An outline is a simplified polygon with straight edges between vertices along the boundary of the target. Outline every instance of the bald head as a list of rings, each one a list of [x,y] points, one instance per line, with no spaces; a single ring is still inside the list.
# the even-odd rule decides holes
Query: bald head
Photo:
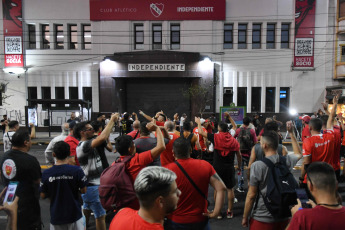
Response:
[[[166,121],[164,125],[164,126],[168,131],[172,132],[174,130],[175,126],[173,122],[171,121]]]
[[[61,126],[62,132],[64,135],[68,135],[69,133],[69,123],[65,123]]]
[[[271,118],[266,118],[265,123],[266,124],[272,122],[274,120]]]
[[[140,121],[139,120],[135,120],[133,123],[133,127],[136,131],[137,130],[140,128]]]

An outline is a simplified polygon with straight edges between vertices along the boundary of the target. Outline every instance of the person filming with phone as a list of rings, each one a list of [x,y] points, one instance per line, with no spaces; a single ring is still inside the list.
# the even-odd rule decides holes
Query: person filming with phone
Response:
[[[313,230],[336,229],[345,229],[345,207],[342,206],[340,201],[337,196],[338,182],[337,183],[335,172],[332,166],[324,162],[312,162],[307,169],[307,186],[316,203],[310,200],[305,204],[301,198],[297,200],[298,204],[291,209],[292,219],[287,229],[292,230],[298,229]]]

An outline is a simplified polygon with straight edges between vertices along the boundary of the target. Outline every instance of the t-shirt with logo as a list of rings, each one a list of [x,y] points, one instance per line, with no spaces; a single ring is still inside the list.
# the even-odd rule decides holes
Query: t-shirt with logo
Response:
[[[5,133],[4,133],[3,137],[4,151],[5,152],[9,151],[12,147],[12,137],[15,132],[13,131],[9,131]]]
[[[169,169],[174,172],[177,176],[176,182],[178,187],[181,192],[179,199],[177,209],[167,218],[174,222],[179,223],[194,223],[201,222],[207,220],[207,218],[201,214],[207,212],[207,202],[203,196],[199,193],[186,177],[179,167],[175,163],[171,163],[165,166],[168,170]],[[210,179],[216,172],[212,165],[206,161],[197,159],[187,158],[189,159],[179,159],[177,160],[185,170],[190,177],[203,193],[208,197],[208,190]]]
[[[117,213],[113,219],[109,227],[109,230],[121,230],[125,229],[134,230],[162,230],[164,229],[162,225],[163,224],[155,223],[150,223],[146,221],[141,217],[138,215],[138,211],[128,208],[124,208]]]
[[[305,124],[305,126],[302,131],[302,140],[303,142],[306,138],[311,136],[310,129],[309,130],[309,125],[307,124]]]
[[[50,198],[50,217],[51,215],[50,223],[54,225],[70,224],[78,220],[82,217],[81,208],[78,198],[78,193],[79,189],[83,188],[87,185],[87,181],[86,177],[84,173],[80,167],[66,164],[62,165],[54,165],[53,167],[48,169],[43,172],[42,177],[40,189],[40,193],[45,193],[48,198]]]
[[[126,134],[130,133],[133,129],[132,128],[133,121],[131,120],[122,120],[121,122],[122,128],[122,132]]]
[[[311,157],[311,163],[314,162],[320,161],[321,162],[325,162],[331,165],[336,171],[337,165],[333,163],[336,161],[334,160],[335,140],[334,131],[332,130],[326,130],[325,129],[324,134],[317,134],[305,139],[303,142],[303,155],[304,157],[309,156]],[[307,183],[306,175],[303,183]]]
[[[334,158],[333,156],[334,162],[335,170],[340,170],[340,155],[341,141],[341,134],[340,127],[338,126],[334,126],[334,136],[335,140],[334,147]],[[327,133],[327,129],[326,131],[323,133]]]
[[[27,153],[17,150],[11,149],[5,153],[0,162],[1,168],[1,176],[3,183],[7,186],[10,181],[17,181],[19,182],[17,187],[16,194],[19,198],[18,209],[18,229],[27,229],[36,226],[40,226],[41,222],[40,216],[39,193],[38,191],[39,187],[39,183],[37,182],[41,177],[41,170],[40,165],[36,158],[32,156]]]
[[[88,140],[86,141],[80,141],[77,148],[76,149],[77,156],[80,166],[85,174],[87,178],[89,183],[93,185],[99,185],[100,183],[100,178],[102,171],[103,173],[103,168],[101,158],[95,150],[95,149],[91,147],[92,140]]]
[[[206,151],[207,148],[206,147],[203,136],[200,135],[198,129],[198,127],[196,127],[195,129],[194,127],[193,133],[199,136],[199,141],[201,148],[202,151]],[[207,133],[207,131],[203,126],[202,129],[205,132],[203,133]],[[195,150],[198,150],[196,146],[195,145]]]

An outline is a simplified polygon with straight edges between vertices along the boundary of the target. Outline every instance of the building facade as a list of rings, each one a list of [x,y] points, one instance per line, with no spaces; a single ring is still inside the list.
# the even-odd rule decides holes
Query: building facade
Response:
[[[246,0],[234,0],[200,1],[205,3],[224,2],[225,8],[225,15],[223,19],[201,20],[188,19],[190,13],[216,10],[216,8],[177,8],[180,12],[190,10],[179,20],[159,20],[159,16],[168,10],[148,2],[155,20],[142,20],[136,16],[141,3],[120,7],[98,7],[97,15],[93,12],[100,1],[94,0],[58,0],[26,0],[21,2],[22,6],[24,73],[19,73],[6,70],[4,56],[0,60],[1,66],[0,81],[6,85],[0,115],[6,114],[24,124],[25,120],[25,106],[33,107],[37,105],[28,103],[27,99],[82,99],[92,101],[92,113],[105,112],[132,112],[137,101],[128,95],[139,93],[138,98],[150,91],[150,83],[172,84],[172,88],[163,89],[162,85],[155,86],[164,90],[158,95],[151,94],[153,101],[166,91],[171,98],[182,94],[180,88],[201,84],[208,85],[211,99],[205,105],[205,113],[219,113],[220,106],[229,106],[232,102],[238,106],[245,106],[248,113],[286,113],[292,108],[301,113],[311,113],[318,110],[324,100],[326,87],[340,84],[333,68],[338,68],[335,59],[340,57],[336,53],[335,38],[343,36],[335,27],[340,23],[338,13],[339,0],[328,1],[324,0],[262,0],[258,1]],[[308,4],[314,4],[315,27],[308,34],[313,36],[313,66],[305,68],[297,68],[294,62],[296,21],[300,14],[308,13]],[[198,113],[198,108],[193,108],[194,100],[181,98],[166,107],[164,100],[159,102],[173,115],[176,106],[187,100],[190,105],[181,108],[191,116]],[[183,64],[185,69],[185,74],[176,70],[162,71],[150,69],[135,69],[135,65],[149,64],[147,68],[159,64],[172,65]],[[67,120],[72,109],[62,109],[68,105],[57,105],[52,120],[52,125],[58,125]],[[42,126],[47,118],[47,105],[37,104],[38,126]],[[93,20],[100,13],[115,15],[126,19],[107,20],[108,18]],[[144,103],[140,109],[147,110],[152,114],[155,109]],[[110,70],[105,69],[105,58],[113,62]],[[0,47],[0,52],[4,54],[5,46],[3,38]],[[206,56],[213,62],[207,66],[203,61]],[[296,10],[296,2],[301,2],[306,5]],[[172,57],[163,61],[157,55]],[[140,91],[141,86],[145,87],[148,91]],[[0,29],[6,34],[2,24]],[[120,96],[121,92],[128,96]]]

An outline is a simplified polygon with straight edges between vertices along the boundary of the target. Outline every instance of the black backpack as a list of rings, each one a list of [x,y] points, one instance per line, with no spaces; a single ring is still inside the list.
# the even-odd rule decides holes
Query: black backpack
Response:
[[[253,147],[254,143],[252,139],[251,133],[249,128],[245,129],[246,128],[240,128],[240,132],[237,139],[240,145],[240,151],[243,152],[247,152],[251,151],[252,147]]]
[[[275,164],[267,158],[263,158],[262,161],[268,166],[267,191],[265,196],[262,196],[266,207],[270,213],[275,219],[286,218],[291,216],[290,206],[297,204],[297,197],[295,189],[299,187],[293,175],[290,171],[286,164],[286,158],[282,156],[279,156],[279,161]]]

